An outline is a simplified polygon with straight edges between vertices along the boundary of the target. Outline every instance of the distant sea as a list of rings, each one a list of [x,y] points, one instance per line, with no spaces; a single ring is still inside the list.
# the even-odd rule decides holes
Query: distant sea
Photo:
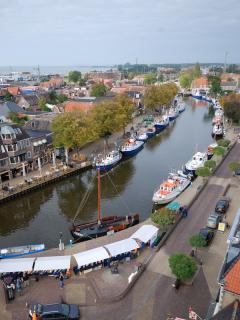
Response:
[[[80,71],[84,73],[91,71],[105,71],[114,68],[111,66],[39,66],[41,75],[48,74],[58,74],[62,75],[66,74],[70,71],[75,70]],[[7,74],[13,72],[26,72],[37,73],[37,70],[38,66],[0,66],[0,74]]]

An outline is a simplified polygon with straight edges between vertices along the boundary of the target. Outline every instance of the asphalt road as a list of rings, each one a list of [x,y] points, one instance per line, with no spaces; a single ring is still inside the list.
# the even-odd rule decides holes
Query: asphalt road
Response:
[[[192,306],[198,313],[202,317],[206,314],[209,304],[212,298],[205,277],[201,268],[192,286],[183,286],[176,292],[171,285],[173,281],[172,278],[157,272],[150,271],[147,269],[129,293],[122,301],[108,305],[99,305],[89,308],[82,308],[82,314],[84,319],[120,319],[124,320],[137,319],[157,319],[162,320],[166,319],[168,314],[175,316],[187,318],[189,306]],[[189,253],[191,248],[188,243],[189,236],[197,233],[201,227],[205,226],[208,215],[213,211],[217,200],[223,191],[224,186],[209,183],[189,210],[188,218],[182,220],[159,253],[164,252],[168,255],[178,252],[184,252]],[[224,178],[226,179],[231,177],[231,173],[228,168],[229,163],[240,160],[240,145],[238,142],[231,151],[228,156],[217,170],[214,176],[218,178]]]

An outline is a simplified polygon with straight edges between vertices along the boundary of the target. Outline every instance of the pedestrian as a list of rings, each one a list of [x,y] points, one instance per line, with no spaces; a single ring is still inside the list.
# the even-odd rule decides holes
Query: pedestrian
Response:
[[[16,283],[16,287],[17,293],[18,291],[21,296],[22,294],[22,286],[21,279],[19,278],[17,278]]]
[[[59,277],[60,287],[62,290],[64,286],[64,277],[62,272],[61,272]]]
[[[26,271],[23,275],[23,286],[25,287],[29,286],[29,277]]]

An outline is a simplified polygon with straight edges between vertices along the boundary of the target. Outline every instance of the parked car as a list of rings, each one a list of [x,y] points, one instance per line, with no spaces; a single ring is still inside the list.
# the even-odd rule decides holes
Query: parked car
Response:
[[[227,198],[223,198],[219,200],[218,201],[215,208],[215,212],[222,213],[226,213],[227,209],[228,211],[230,200]]]
[[[214,236],[214,232],[208,228],[207,227],[205,228],[200,229],[199,234],[200,235],[203,237],[206,242],[206,246],[208,246],[212,240]]]
[[[238,176],[239,178],[240,174],[240,168],[235,170],[233,175],[236,176]]]
[[[223,221],[222,220],[222,216],[220,215],[216,212],[213,213],[212,212],[208,218],[207,223],[207,227],[212,229],[216,229],[218,226],[219,222]]]
[[[36,311],[37,319],[40,320],[50,319],[59,320],[78,320],[80,316],[79,306],[72,304],[68,304],[60,303],[58,304],[37,304],[33,305],[29,311],[29,318],[32,319],[32,317],[34,310]]]

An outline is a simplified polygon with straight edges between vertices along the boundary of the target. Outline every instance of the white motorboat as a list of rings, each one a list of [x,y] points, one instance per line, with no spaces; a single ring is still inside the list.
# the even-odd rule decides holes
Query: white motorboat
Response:
[[[146,142],[148,140],[148,136],[146,132],[142,131],[141,130],[138,134],[137,132],[136,139],[136,140],[141,141],[142,141]]]
[[[200,100],[202,100],[202,95],[198,89],[192,89],[192,90],[191,94],[193,98]]]
[[[177,108],[179,113],[181,113],[185,111],[185,103],[183,102],[179,103],[178,102]]]
[[[168,115],[163,115],[160,119],[156,119],[154,125],[157,131],[159,132],[165,129],[169,124],[169,119]]]
[[[123,155],[127,157],[132,156],[136,154],[142,149],[144,145],[144,141],[139,141],[132,137],[133,138],[129,138],[121,147],[120,150]]]
[[[167,180],[163,181],[160,185],[158,189],[154,192],[152,200],[155,204],[164,204],[168,203],[172,201],[178,196],[188,187],[191,182],[191,180],[184,176],[180,174],[170,173]]]
[[[94,164],[98,170],[99,168],[100,170],[101,171],[106,171],[111,169],[118,164],[122,157],[122,155],[118,150],[114,150],[103,156],[100,155],[95,159]]]
[[[175,119],[179,116],[179,111],[175,108],[170,108],[168,112],[168,115],[169,121],[173,121]]]
[[[222,138],[224,135],[224,128],[222,124],[221,123],[217,123],[213,125],[212,132],[212,137],[217,138]]]
[[[198,169],[199,167],[203,167],[205,162],[207,161],[207,153],[203,152],[198,152],[194,154],[191,160],[190,160],[185,164],[184,173],[185,174],[189,174],[194,175],[197,168]]]

